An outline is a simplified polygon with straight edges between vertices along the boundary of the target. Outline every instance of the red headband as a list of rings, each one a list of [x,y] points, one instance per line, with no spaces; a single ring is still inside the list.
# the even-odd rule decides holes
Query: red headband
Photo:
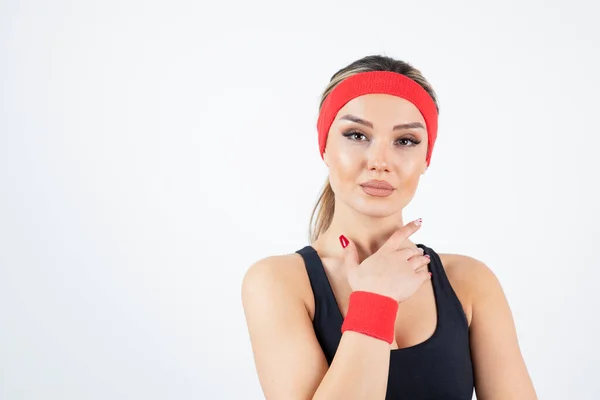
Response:
[[[425,121],[428,137],[427,166],[429,164],[434,143],[437,136],[438,115],[436,106],[432,98],[423,87],[408,77],[398,73],[386,71],[370,71],[355,74],[341,81],[329,94],[322,105],[317,124],[320,153],[323,158],[328,132],[337,114],[342,107],[351,100],[364,94],[388,94],[403,98],[414,104],[420,111]]]

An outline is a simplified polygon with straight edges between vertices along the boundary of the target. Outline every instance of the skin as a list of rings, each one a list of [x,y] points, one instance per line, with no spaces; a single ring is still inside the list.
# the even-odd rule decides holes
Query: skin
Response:
[[[338,113],[329,131],[324,160],[329,169],[330,182],[335,195],[335,211],[331,226],[312,245],[321,257],[343,316],[347,312],[348,298],[352,290],[347,282],[347,272],[341,262],[343,251],[338,238],[343,234],[356,245],[360,262],[378,250],[393,232],[405,225],[401,213],[414,197],[421,175],[426,172],[427,134],[425,121],[416,107],[405,99],[383,94],[369,94],[352,99]],[[242,287],[242,297],[258,374],[266,399],[309,399],[325,386],[335,384],[326,375],[328,367],[311,325],[314,314],[314,298],[302,259],[297,253],[268,257],[255,263],[246,273]],[[520,350],[511,311],[498,279],[484,263],[468,256],[455,254],[440,254],[447,276],[464,309],[469,325],[476,394],[479,400],[502,399],[538,399]],[[356,340],[351,346],[368,348],[361,356],[366,369],[385,363],[384,358],[369,360],[367,355],[376,354],[381,343],[393,349],[413,346],[426,340],[433,334],[437,322],[434,295],[431,281],[426,281],[421,288],[399,307],[396,321],[395,340],[390,347],[387,343],[369,338],[344,337],[342,341]],[[396,189],[387,197],[376,197],[365,194],[359,184],[372,179],[385,180]],[[417,247],[408,238],[404,247]],[[393,129],[395,126],[407,124],[408,128]],[[366,372],[354,371],[357,377]]]

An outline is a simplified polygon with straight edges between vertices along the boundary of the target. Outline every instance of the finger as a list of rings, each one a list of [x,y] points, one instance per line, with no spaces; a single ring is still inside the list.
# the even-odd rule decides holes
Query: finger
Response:
[[[421,285],[431,279],[431,273],[425,269],[421,269],[417,271],[415,271],[415,275],[417,275],[417,278],[420,283],[421,281]]]
[[[423,265],[419,267],[415,270],[415,273],[418,273],[423,271],[428,272],[429,272],[428,264],[424,264],[426,265]]]
[[[423,283],[432,278],[431,274],[427,271],[426,270],[422,270],[417,273],[417,275],[421,280],[422,284]]]
[[[424,253],[423,249],[422,249],[418,247],[409,247],[407,248],[402,248],[398,250],[397,251],[397,252],[401,259],[405,260],[409,260],[411,258],[415,256],[422,256]]]
[[[349,267],[353,267],[358,265],[359,258],[358,253],[356,246],[353,241],[350,240],[345,237],[340,236],[340,243],[342,244],[343,250],[342,254],[344,259],[345,264],[349,266]]]
[[[397,250],[404,241],[405,241],[420,228],[422,220],[420,218],[407,224],[401,228],[395,231],[388,239],[380,249],[383,249],[383,251],[393,251]]]
[[[413,257],[408,260],[409,265],[413,268],[412,269],[416,271],[418,269],[429,264],[430,260],[428,256],[422,256],[418,255]]]

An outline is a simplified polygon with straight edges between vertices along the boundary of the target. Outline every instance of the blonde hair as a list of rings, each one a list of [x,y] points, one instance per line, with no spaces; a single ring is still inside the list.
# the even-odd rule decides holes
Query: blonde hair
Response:
[[[376,71],[388,71],[402,74],[410,78],[422,86],[432,98],[439,114],[439,106],[437,101],[437,97],[429,82],[425,79],[420,71],[404,61],[397,60],[386,56],[376,55],[371,55],[353,62],[335,73],[328,84],[322,95],[319,107],[320,111],[324,101],[334,88],[342,81],[350,76],[361,72]],[[335,206],[335,195],[327,178],[316,203],[312,211],[309,226],[309,239],[310,243],[315,242],[329,227],[333,218]]]

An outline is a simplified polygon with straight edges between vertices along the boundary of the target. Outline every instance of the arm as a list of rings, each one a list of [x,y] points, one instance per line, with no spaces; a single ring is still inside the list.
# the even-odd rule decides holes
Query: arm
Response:
[[[471,347],[475,373],[475,386],[478,400],[510,399],[531,400],[537,399],[536,393],[525,364],[520,349],[512,313],[499,281],[494,274],[485,264],[473,259],[468,259],[468,263],[472,264],[470,269],[472,280],[472,319],[470,329]]]
[[[242,300],[259,380],[266,399],[270,400],[287,399],[356,399],[360,398],[383,399],[386,394],[390,352],[390,345],[383,341],[350,331],[344,333],[333,361],[329,369],[326,360],[314,333],[312,322],[301,297],[294,289],[293,282],[281,272],[286,269],[276,257],[260,260],[247,271],[242,284]]]

